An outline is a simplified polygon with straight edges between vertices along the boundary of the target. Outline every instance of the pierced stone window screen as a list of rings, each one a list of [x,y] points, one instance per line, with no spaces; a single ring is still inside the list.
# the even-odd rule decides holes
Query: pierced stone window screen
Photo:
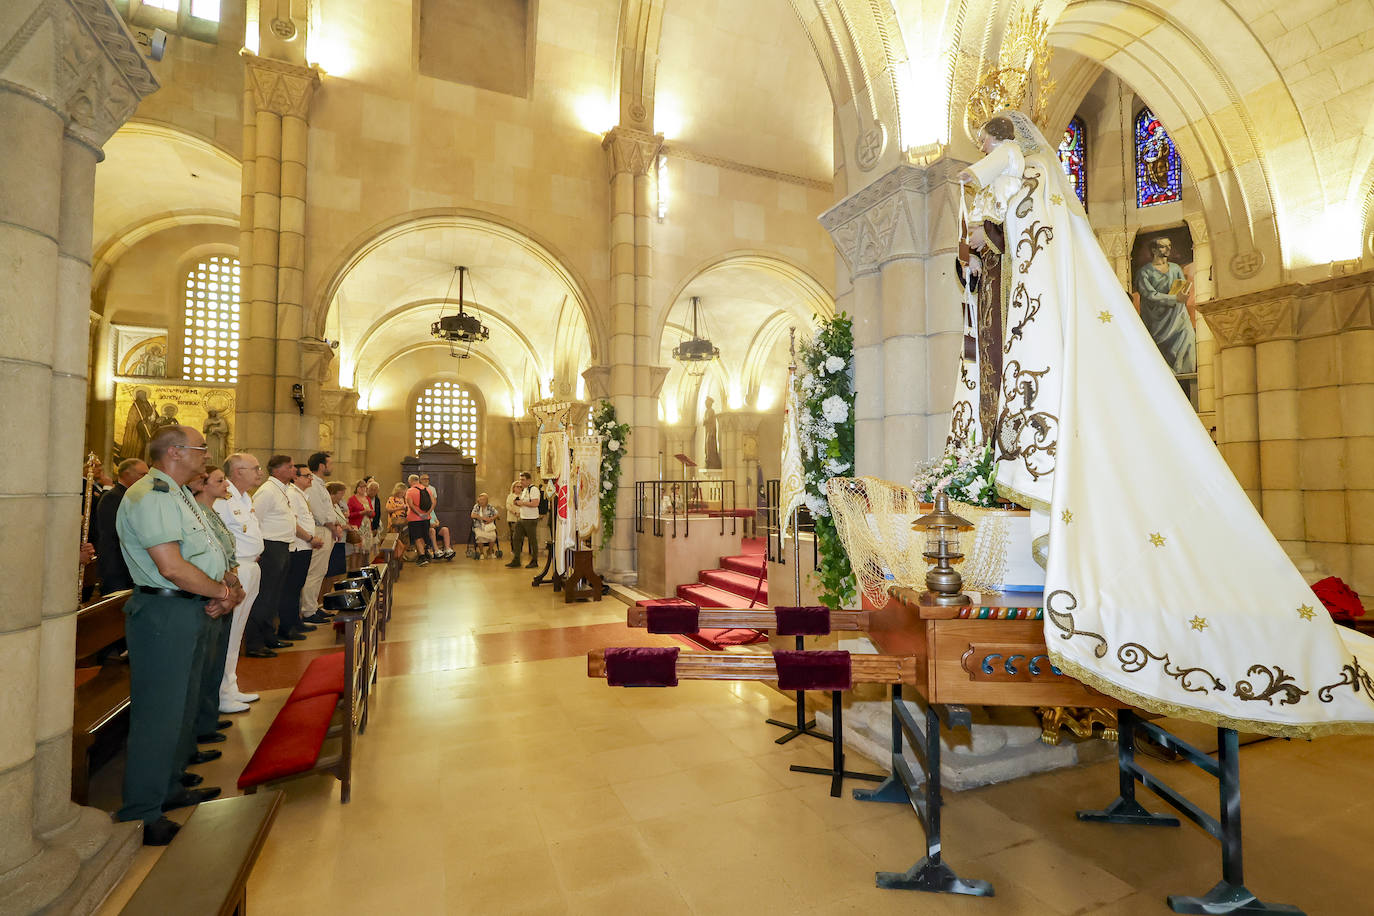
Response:
[[[1086,207],[1086,186],[1087,182],[1086,167],[1086,125],[1082,118],[1075,116],[1066,128],[1063,138],[1058,148],[1058,156],[1062,166],[1080,202]]]
[[[1174,145],[1159,119],[1147,107],[1141,109],[1135,118],[1134,133],[1138,208],[1142,208],[1181,200],[1181,162]]]
[[[238,259],[228,256],[212,256],[198,263],[187,275],[185,283],[183,353],[183,378],[190,380],[231,383],[237,381],[240,331],[240,267]]]
[[[428,387],[418,398],[415,407],[415,453],[442,439],[460,449],[465,457],[477,460],[478,428],[477,403],[461,384],[449,381],[439,381]]]

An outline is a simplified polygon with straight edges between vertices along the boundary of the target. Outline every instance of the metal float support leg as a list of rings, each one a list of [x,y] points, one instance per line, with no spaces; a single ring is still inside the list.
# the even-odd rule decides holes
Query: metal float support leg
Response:
[[[1134,711],[1122,709],[1118,714],[1118,757],[1119,797],[1105,809],[1098,811],[1078,811],[1077,816],[1080,821],[1151,826],[1180,826],[1180,821],[1175,817],[1151,813],[1137,802],[1135,791],[1137,769],[1134,758],[1135,750],[1135,728],[1138,718]]]
[[[790,771],[831,776],[830,796],[840,798],[845,777],[882,783],[884,777],[880,775],[849,771],[844,768],[844,750],[842,708],[842,695],[840,691],[832,691],[832,767],[828,768],[793,765],[789,767]]]

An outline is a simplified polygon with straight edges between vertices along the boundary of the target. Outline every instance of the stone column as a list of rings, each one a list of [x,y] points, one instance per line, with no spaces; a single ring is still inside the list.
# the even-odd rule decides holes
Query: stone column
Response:
[[[302,347],[306,160],[309,105],[319,81],[317,70],[262,57],[246,57],[245,127],[249,121],[247,109],[253,110],[252,130],[245,130],[244,187],[241,235],[251,235],[251,249],[240,251],[245,276],[238,397],[239,448],[260,454],[313,447],[318,427],[300,414],[293,398],[293,384],[305,384]],[[317,404],[318,391],[306,392],[307,404]],[[318,406],[307,410],[318,418]]]
[[[157,85],[117,13],[107,4],[13,0],[0,7],[0,185],[0,387],[15,431],[0,448],[7,471],[0,483],[0,546],[12,564],[0,587],[0,867],[0,905],[6,913],[91,911],[118,878],[137,848],[137,825],[112,826],[104,813],[70,803],[70,742],[80,506],[80,478],[88,365],[92,219],[95,167],[102,145]]]
[[[513,436],[513,469],[512,480],[516,479],[521,471],[527,471],[537,478],[538,474],[536,449],[537,445],[536,440],[538,428],[538,421],[529,418],[515,419],[511,425]],[[504,506],[505,495],[503,492],[501,501]]]
[[[621,484],[618,491],[615,533],[605,558],[603,574],[614,581],[632,582],[634,578],[634,482],[655,474],[658,442],[656,391],[666,373],[660,369],[655,380],[657,356],[650,341],[651,230],[653,213],[650,197],[650,173],[663,142],[662,136],[619,126],[606,134],[602,144],[608,158],[612,204],[610,269],[611,283],[611,335],[607,360],[610,370],[608,388],[619,422],[631,424],[629,449],[622,465]]]
[[[735,502],[737,508],[752,507],[754,503],[753,496],[746,487],[746,480],[754,478],[753,470],[757,468],[757,435],[762,415],[752,411],[726,411],[717,415],[724,478],[735,481]],[[746,442],[753,439],[752,454],[748,451]]]
[[[871,474],[894,480],[907,480],[916,461],[943,448],[957,367],[961,330],[959,309],[950,267],[957,243],[957,182],[952,180],[964,163],[944,159],[925,169],[902,164],[822,215],[821,224],[829,231],[850,274],[852,287],[845,308],[854,318],[856,411],[856,474]]]

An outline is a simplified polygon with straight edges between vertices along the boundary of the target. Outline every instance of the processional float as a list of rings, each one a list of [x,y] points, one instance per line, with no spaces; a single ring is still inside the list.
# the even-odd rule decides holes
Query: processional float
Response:
[[[601,436],[573,434],[576,415],[585,416],[586,404],[550,399],[531,405],[531,411],[540,422],[538,437],[539,475],[552,490],[545,566],[530,584],[536,587],[548,582],[564,594],[565,604],[580,599],[601,600],[604,592],[602,577],[595,571],[592,538],[600,526],[600,484]]]

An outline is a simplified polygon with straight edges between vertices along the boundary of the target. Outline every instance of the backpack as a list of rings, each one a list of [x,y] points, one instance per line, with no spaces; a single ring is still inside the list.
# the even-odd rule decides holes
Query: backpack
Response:
[[[418,503],[421,513],[428,513],[431,511],[433,504],[430,494],[427,488],[417,486],[415,489],[419,491]]]
[[[539,497],[538,510],[540,515],[546,515],[549,513],[550,509],[548,498],[541,488],[539,491]]]

